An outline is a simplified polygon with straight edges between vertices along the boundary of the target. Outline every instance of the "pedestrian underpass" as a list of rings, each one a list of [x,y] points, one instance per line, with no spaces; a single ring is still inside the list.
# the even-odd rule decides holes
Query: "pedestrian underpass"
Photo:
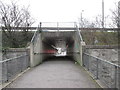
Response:
[[[38,66],[35,67],[31,69],[15,80],[14,82],[7,86],[9,87],[6,88],[100,88],[98,84],[94,81],[82,67],[78,64],[76,63],[75,65],[74,61],[68,58],[61,57],[53,58],[55,57],[42,61],[44,62]]]
[[[47,26],[43,28],[42,25],[45,23],[40,23],[39,27],[37,28],[31,41],[30,48],[30,52],[29,54],[5,60],[0,62],[0,65],[2,65],[2,78],[1,82],[5,84],[8,82],[12,82],[11,84],[9,83],[7,85],[3,85],[3,87],[18,88],[97,88],[101,87],[94,81],[96,80],[100,80],[106,87],[113,88],[119,88],[119,69],[120,69],[119,65],[116,65],[96,57],[95,57],[83,52],[84,48],[82,46],[86,44],[83,41],[79,28],[78,28],[76,23],[73,24],[75,25],[70,25],[73,27],[59,27],[58,23],[57,22],[57,27],[52,28]],[[93,79],[89,76],[92,75]],[[89,71],[90,73],[86,72]],[[27,69],[30,68],[29,70]],[[112,73],[111,71],[112,68]]]
[[[76,23],[72,23],[74,24],[73,27],[74,27],[73,30],[59,30],[59,26],[56,30],[51,30],[41,29],[42,27],[42,23],[41,23],[34,35],[31,42],[30,53],[31,68],[32,67],[33,67],[40,64],[43,60],[52,56],[57,57],[63,57],[65,56],[73,58],[75,61],[82,65],[82,48],[81,44],[83,43],[82,37]]]

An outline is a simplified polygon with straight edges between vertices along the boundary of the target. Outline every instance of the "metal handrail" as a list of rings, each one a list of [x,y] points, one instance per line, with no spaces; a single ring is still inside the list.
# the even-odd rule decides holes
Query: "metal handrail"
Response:
[[[37,27],[35,32],[31,40],[31,44],[32,43],[37,35],[39,28],[40,27]]]
[[[36,30],[31,40],[32,43],[35,38],[37,32]]]
[[[56,22],[41,22],[44,23],[58,23]],[[75,23],[73,22],[58,22],[61,23]]]
[[[80,37],[80,39],[83,43],[83,39],[81,34],[77,25],[76,24],[76,28]]]
[[[67,24],[68,28],[73,27],[75,26],[75,22],[42,22],[43,27],[45,28],[46,27],[46,28],[50,27],[48,28],[58,27],[56,28],[60,27],[61,29],[61,25],[63,27],[66,27]],[[69,26],[69,24],[70,24],[70,25]],[[47,26],[47,25],[48,25],[49,26]],[[51,25],[52,25],[52,26],[51,27]],[[45,26],[44,26],[44,25],[45,25]]]
[[[17,57],[6,59],[2,61],[0,61],[0,63],[2,63],[13,60],[24,56],[27,56],[29,54],[24,54],[26,55],[22,55]]]

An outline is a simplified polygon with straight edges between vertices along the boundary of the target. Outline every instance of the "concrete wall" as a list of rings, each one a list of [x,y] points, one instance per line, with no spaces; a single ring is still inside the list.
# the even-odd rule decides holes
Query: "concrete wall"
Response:
[[[41,32],[39,35],[38,33],[33,43],[31,43],[30,48],[30,61],[31,67],[33,67],[39,65],[42,61],[44,56],[41,54],[43,52],[43,48],[42,41]]]
[[[29,47],[28,49],[24,48],[9,48],[11,49],[4,50],[2,53],[2,60],[3,60],[15,57],[27,54],[29,54]]]
[[[73,49],[74,53],[73,57],[75,61],[76,60],[81,66],[82,64],[82,49],[81,42],[77,31],[74,36],[74,44]]]

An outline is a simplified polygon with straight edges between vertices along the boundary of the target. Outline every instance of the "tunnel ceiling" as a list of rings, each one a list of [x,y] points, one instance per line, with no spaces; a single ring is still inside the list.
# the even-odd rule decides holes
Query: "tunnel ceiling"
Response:
[[[64,32],[42,32],[42,38],[43,42],[46,42],[53,45],[56,43],[54,42],[61,41],[65,41],[67,43],[73,43],[74,42],[73,38],[75,33],[74,31],[64,31],[66,32],[62,31]]]

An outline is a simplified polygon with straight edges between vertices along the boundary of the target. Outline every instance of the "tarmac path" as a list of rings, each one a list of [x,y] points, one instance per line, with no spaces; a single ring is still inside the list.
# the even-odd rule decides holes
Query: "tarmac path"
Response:
[[[7,87],[10,88],[100,88],[99,86],[89,75],[79,64],[75,64],[74,61],[64,58],[57,58],[53,60],[49,60],[45,61],[41,64],[40,65],[33,68],[28,71],[18,78],[12,83]]]

